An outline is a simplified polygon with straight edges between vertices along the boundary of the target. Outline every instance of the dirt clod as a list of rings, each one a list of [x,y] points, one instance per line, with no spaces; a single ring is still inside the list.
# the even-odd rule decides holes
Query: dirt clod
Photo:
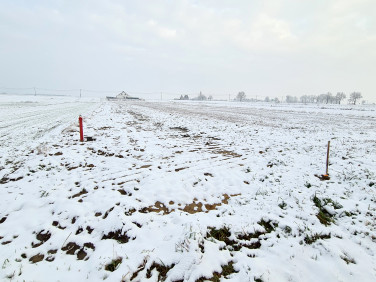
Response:
[[[69,243],[65,245],[62,249],[64,251],[69,255],[74,255],[77,250],[80,249],[80,246],[73,242],[69,242]]]
[[[36,243],[32,243],[32,248],[35,248],[40,246],[50,239],[51,235],[52,234],[48,231],[44,233],[42,232],[45,230],[40,231],[36,236],[36,239],[40,241],[41,242]]]
[[[83,189],[78,193],[74,194],[73,196],[69,197],[69,199],[78,197],[82,195],[86,194],[89,192],[85,189]]]
[[[38,254],[36,255],[35,255],[31,257],[30,257],[29,261],[33,263],[36,263],[42,261],[44,259],[44,255],[42,254]]]
[[[64,229],[67,227],[62,227],[59,223],[58,221],[54,221],[53,220],[52,225],[58,228],[63,230]]]

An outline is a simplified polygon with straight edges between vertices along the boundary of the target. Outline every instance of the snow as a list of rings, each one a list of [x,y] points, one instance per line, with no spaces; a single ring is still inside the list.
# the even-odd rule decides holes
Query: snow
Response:
[[[136,101],[114,102],[66,97],[0,96],[0,139],[2,143],[0,162],[0,247],[1,279],[19,281],[159,281],[193,281],[218,277],[222,280],[251,281],[374,281],[376,277],[376,187],[375,183],[376,159],[376,108],[369,106],[327,105],[297,105],[256,103],[169,101]],[[325,173],[326,145],[331,140],[329,180],[323,181],[315,176]],[[94,137],[94,141],[79,142],[78,117],[81,113],[84,120],[84,135]],[[122,261],[110,271],[107,266],[120,257]],[[318,215],[320,210],[329,220],[322,224]]]

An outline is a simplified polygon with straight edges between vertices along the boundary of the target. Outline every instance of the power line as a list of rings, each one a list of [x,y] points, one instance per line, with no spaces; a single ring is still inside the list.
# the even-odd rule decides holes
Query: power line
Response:
[[[55,89],[39,88],[35,88],[38,90],[51,91],[66,92],[78,91],[81,89]]]

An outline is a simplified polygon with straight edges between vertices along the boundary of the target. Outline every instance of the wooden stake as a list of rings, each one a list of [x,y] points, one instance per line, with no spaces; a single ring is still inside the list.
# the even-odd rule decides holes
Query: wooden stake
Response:
[[[83,132],[83,123],[82,118],[83,117],[79,116],[79,120],[80,136],[80,141],[82,142],[84,141]]]
[[[327,149],[327,153],[326,166],[326,176],[330,175],[329,174],[328,171],[329,163],[329,159],[330,145],[330,141],[328,141]]]

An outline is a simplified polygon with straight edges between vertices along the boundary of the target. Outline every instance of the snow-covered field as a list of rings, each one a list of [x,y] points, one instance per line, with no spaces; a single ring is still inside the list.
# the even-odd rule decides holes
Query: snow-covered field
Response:
[[[11,102],[5,95],[0,100],[1,171],[0,176],[0,280],[20,281],[203,281],[207,280],[258,281],[376,281],[376,107],[281,105],[217,102],[208,103],[182,102],[104,102],[66,98],[19,98]],[[321,180],[314,175],[325,173],[326,145],[331,140],[330,180]],[[85,136],[94,137],[95,141],[79,142],[77,117],[83,114]]]

